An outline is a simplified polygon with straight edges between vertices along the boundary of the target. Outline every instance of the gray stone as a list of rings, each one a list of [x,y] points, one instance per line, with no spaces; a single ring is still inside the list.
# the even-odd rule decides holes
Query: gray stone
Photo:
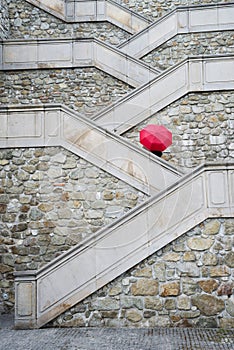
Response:
[[[158,287],[159,285],[157,281],[143,278],[134,283],[133,282],[131,289],[131,293],[134,295],[146,295],[148,296],[153,295],[157,295],[158,293]]]
[[[141,319],[142,321],[142,317],[141,313],[140,313],[137,311],[133,309],[134,310],[127,310],[126,312],[126,316],[127,320],[129,320],[131,322],[135,323],[140,321]]]
[[[226,309],[228,313],[231,317],[234,317],[234,297],[233,295],[227,300],[226,301]]]
[[[121,296],[120,299],[120,303],[122,308],[127,308],[127,309],[135,307],[136,308],[140,310],[144,309],[143,308],[143,300],[139,298],[135,297],[127,296]]]
[[[190,237],[192,238],[189,238],[187,243],[190,249],[195,250],[201,251],[209,249],[212,245],[213,244],[213,240],[209,238],[194,237]]]
[[[91,307],[92,310],[118,310],[119,308],[119,301],[115,299],[106,297],[107,298],[102,299],[98,299],[98,300],[92,302]]]
[[[192,296],[191,300],[193,305],[197,306],[203,315],[210,316],[216,315],[223,311],[225,307],[225,304],[223,300],[210,295],[202,294],[204,295],[200,295]]]
[[[234,252],[232,251],[230,252],[228,252],[224,259],[227,266],[231,268],[234,268]]]
[[[163,309],[163,302],[160,298],[154,297],[146,297],[145,300],[145,308],[148,309],[157,310],[159,311]]]
[[[29,215],[31,220],[36,221],[40,220],[43,216],[43,214],[36,208],[31,208]]]
[[[153,265],[153,269],[155,278],[162,282],[166,280],[165,278],[166,272],[166,266],[164,262],[159,262],[161,263],[157,263]]]

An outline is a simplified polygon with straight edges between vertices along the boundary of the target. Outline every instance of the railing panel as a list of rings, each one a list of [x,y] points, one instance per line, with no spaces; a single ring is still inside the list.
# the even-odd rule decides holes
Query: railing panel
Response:
[[[0,115],[2,127],[0,133],[0,147],[24,147],[47,146],[63,146],[90,161],[97,166],[108,171],[113,175],[134,186],[148,194],[157,192],[165,188],[173,183],[181,177],[181,173],[166,162],[153,156],[150,156],[148,152],[137,148],[133,145],[120,137],[105,131],[93,123],[71,110],[51,105],[51,107],[45,105],[38,107],[22,107],[18,106],[0,109]]]
[[[142,57],[154,49],[155,49],[173,37],[177,34],[182,33],[184,34],[189,33],[204,31],[204,32],[226,30],[233,30],[234,26],[234,3],[205,5],[186,7],[180,7],[167,14],[156,22],[140,32],[132,38],[129,39],[125,42],[118,46],[122,51],[128,53],[128,54],[138,58]]]
[[[158,75],[159,71],[151,68],[142,62],[123,54],[120,50],[114,48],[97,40],[92,39],[82,40],[73,40],[69,39],[59,40],[35,40],[13,41],[6,41],[0,45],[3,57],[1,62],[0,69],[15,69],[54,68],[67,67],[65,68],[75,67],[94,66],[115,77],[135,87],[147,82]]]
[[[60,256],[54,261],[38,271],[35,277],[37,282],[37,315],[33,322],[40,326],[47,322],[57,315],[89,295],[91,293],[157,250],[161,248],[199,223],[210,216],[219,217],[226,214],[226,208],[229,204],[226,188],[232,188],[233,164],[200,167],[193,173],[186,176],[164,193],[149,200],[123,217],[102,230],[93,238],[88,240]],[[18,303],[24,303],[20,306],[22,317],[17,318],[16,323],[22,327],[24,323],[23,313],[31,317],[31,306],[23,305],[26,301],[23,296],[21,300],[17,299]],[[229,217],[234,217],[234,211],[230,207]],[[24,325],[28,328],[28,319]],[[217,183],[222,186],[217,190]],[[18,283],[21,278],[18,276]],[[23,285],[22,290],[27,286]],[[22,279],[22,284],[26,281]]]
[[[228,54],[227,56],[211,57],[200,57],[189,58],[181,63],[163,73],[142,87],[137,88],[136,90],[94,116],[93,119],[99,124],[110,130],[113,130],[119,134],[122,134],[139,123],[189,92],[221,90],[230,90],[234,89],[234,56]]]

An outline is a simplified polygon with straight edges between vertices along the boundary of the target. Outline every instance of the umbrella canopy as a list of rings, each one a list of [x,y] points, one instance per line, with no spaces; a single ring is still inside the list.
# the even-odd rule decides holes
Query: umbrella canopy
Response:
[[[151,151],[163,151],[172,144],[172,134],[168,129],[161,125],[150,124],[143,128],[140,132],[140,143],[144,146]]]

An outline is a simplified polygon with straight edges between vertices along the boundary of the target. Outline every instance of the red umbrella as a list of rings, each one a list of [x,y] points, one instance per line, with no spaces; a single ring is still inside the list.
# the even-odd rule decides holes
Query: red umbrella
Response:
[[[144,146],[151,151],[163,151],[172,144],[172,134],[168,129],[161,125],[150,124],[140,131],[140,143]]]

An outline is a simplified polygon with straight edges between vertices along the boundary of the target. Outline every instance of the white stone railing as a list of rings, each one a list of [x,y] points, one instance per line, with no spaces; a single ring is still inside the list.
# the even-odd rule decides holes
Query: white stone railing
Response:
[[[159,71],[138,60],[127,55],[115,48],[96,39],[65,39],[53,40],[49,39],[39,40],[8,40],[0,42],[0,69],[4,70],[27,69],[59,68],[86,67],[94,66],[115,77],[135,87],[147,82],[151,79],[158,75]]]
[[[141,261],[206,219],[213,217],[234,217],[234,163],[230,164],[200,166],[191,174],[186,176],[159,195],[152,198],[138,207],[132,210],[125,216],[98,232],[94,238],[88,239],[62,255],[38,271],[17,272],[15,281],[16,297],[16,305],[15,324],[16,328],[38,328],[51,320]]]
[[[110,0],[25,0],[28,2],[48,12],[54,16],[59,18],[67,22],[77,22],[100,21],[107,21],[133,34],[143,29],[148,25],[149,25],[150,21],[142,16],[135,13],[117,3]]]
[[[189,58],[162,73],[157,77],[143,86],[141,86],[92,117],[98,124],[104,126],[110,130],[114,130],[117,134],[122,134],[131,128],[173,102],[190,92],[202,92],[220,90],[234,90],[234,55],[226,55],[224,56],[219,56],[197,57]]]
[[[152,24],[123,43],[118,47],[123,51],[134,57],[140,58],[178,34],[183,34],[200,32],[204,32],[228,30],[234,30],[234,3],[221,3],[223,4],[209,5],[203,5],[187,7],[179,7]]]
[[[160,191],[166,188],[181,177],[181,173],[175,168],[166,162],[146,151],[135,146],[121,137],[111,133],[99,127],[91,121],[62,105],[49,105],[31,106],[14,106],[0,107],[0,148],[25,147],[61,146],[82,157],[99,167],[147,194],[152,194]]]

